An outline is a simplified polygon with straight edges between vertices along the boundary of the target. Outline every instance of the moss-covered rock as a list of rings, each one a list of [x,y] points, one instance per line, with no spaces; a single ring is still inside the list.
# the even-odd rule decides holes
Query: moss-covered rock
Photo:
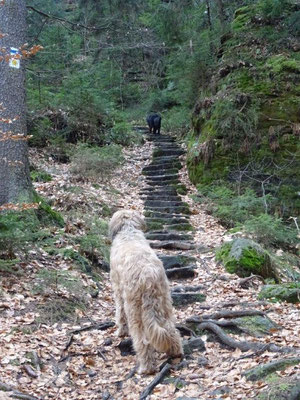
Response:
[[[241,277],[245,277],[254,274],[260,275],[266,278],[273,278],[278,279],[278,275],[275,267],[272,262],[268,253],[257,243],[249,239],[237,238],[230,242],[226,243],[217,251],[216,256],[217,260],[222,260],[227,271],[231,273],[235,273]]]
[[[285,301],[291,303],[295,303],[300,302],[300,282],[291,282],[287,283],[272,285],[265,285],[259,294],[259,298],[264,299],[270,299],[274,301]]]
[[[260,365],[245,372],[242,375],[246,377],[247,380],[253,381],[262,380],[262,379],[276,371],[280,371],[283,370],[289,366],[294,365],[300,364],[300,357],[292,357],[294,358],[290,358],[279,360],[278,360],[265,364]]]
[[[258,316],[247,316],[234,319],[233,321],[239,329],[248,334],[255,337],[262,337],[279,328],[280,327],[271,320],[271,319],[266,316],[262,316],[256,315]]]
[[[269,377],[273,378],[269,388],[265,390],[256,397],[259,400],[298,400],[300,397],[300,379],[286,378],[281,378],[274,374]]]

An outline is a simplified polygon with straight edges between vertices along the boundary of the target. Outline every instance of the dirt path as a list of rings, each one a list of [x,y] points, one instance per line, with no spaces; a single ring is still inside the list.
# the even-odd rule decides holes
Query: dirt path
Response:
[[[70,180],[68,167],[61,168],[47,161],[43,167],[51,171],[54,179],[47,184],[36,184],[41,194],[55,198],[57,209],[64,209],[66,203],[72,203],[74,208],[91,203],[91,198],[96,198],[115,207],[134,208],[145,213],[148,226],[147,237],[162,259],[171,283],[177,321],[185,340],[186,358],[177,370],[172,370],[163,383],[156,386],[148,399],[203,399],[245,399],[258,398],[260,392],[271,390],[271,384],[260,380],[253,382],[246,380],[242,373],[255,366],[279,359],[290,357],[295,354],[273,352],[269,347],[259,351],[259,345],[274,344],[278,346],[295,348],[299,345],[300,327],[299,306],[288,304],[273,304],[257,301],[258,287],[241,288],[239,277],[225,272],[222,266],[215,261],[214,248],[222,243],[226,235],[225,230],[192,199],[191,194],[198,194],[188,180],[186,170],[178,160],[185,157],[183,148],[168,136],[162,135],[149,138],[142,148],[138,147],[125,152],[126,162],[109,184],[103,184],[96,188],[87,183],[81,183],[82,192],[74,196],[63,189]],[[43,323],[31,330],[32,324],[42,310],[37,306],[45,302],[45,295],[33,295],[29,288],[38,271],[49,266],[54,269],[69,271],[87,287],[97,288],[91,277],[74,269],[71,261],[40,252],[33,261],[26,265],[26,277],[21,280],[9,278],[2,287],[0,308],[0,398],[46,399],[77,400],[122,399],[137,400],[154,378],[131,374],[135,364],[135,357],[130,351],[128,341],[122,342],[115,336],[114,307],[108,273],[103,272],[97,297],[89,297],[87,310],[78,309],[74,321],[50,325]],[[262,313],[261,317],[272,321],[271,327],[259,335],[250,334],[250,329],[239,330],[235,315],[222,319],[225,312],[250,310]],[[213,326],[235,320],[227,335],[237,343],[248,341],[255,344],[257,348],[244,352],[240,348],[226,345],[208,328],[202,328],[201,340],[190,337],[197,334],[197,328],[202,321],[208,323],[212,320]],[[291,366],[276,374],[280,377],[297,378],[296,366]],[[4,384],[15,389],[15,397],[11,391],[4,394]],[[166,360],[162,355],[157,355],[160,365]],[[67,299],[68,293],[59,293],[60,298]],[[35,162],[41,164],[41,158],[36,156]],[[25,393],[29,397],[22,397],[17,391]],[[194,317],[193,322],[187,323],[190,317]]]

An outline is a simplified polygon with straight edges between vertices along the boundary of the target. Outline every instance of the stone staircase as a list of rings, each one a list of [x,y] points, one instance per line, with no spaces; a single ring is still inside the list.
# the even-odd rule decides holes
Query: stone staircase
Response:
[[[146,185],[140,192],[141,197],[144,202],[144,213],[147,226],[147,231],[146,236],[150,243],[151,247],[155,249],[159,257],[162,261],[168,277],[171,281],[176,281],[181,284],[172,288],[172,295],[174,306],[179,307],[198,301],[204,301],[205,297],[201,291],[202,288],[198,286],[187,286],[182,284],[182,280],[193,278],[196,272],[196,260],[191,254],[195,248],[193,240],[193,229],[189,220],[190,212],[188,204],[182,201],[180,194],[185,192],[185,187],[181,183],[179,177],[179,171],[182,167],[179,157],[185,152],[171,136],[167,135],[157,135],[149,134],[144,131],[147,140],[153,142],[154,148],[151,163],[144,168],[142,173],[145,177]]]

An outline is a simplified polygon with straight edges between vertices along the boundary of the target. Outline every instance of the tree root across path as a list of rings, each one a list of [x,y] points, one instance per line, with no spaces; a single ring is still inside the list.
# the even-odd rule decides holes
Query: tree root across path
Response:
[[[0,391],[4,391],[7,395],[8,398],[23,400],[43,400],[40,398],[38,398],[21,392],[16,389],[10,385],[4,383],[0,381]]]

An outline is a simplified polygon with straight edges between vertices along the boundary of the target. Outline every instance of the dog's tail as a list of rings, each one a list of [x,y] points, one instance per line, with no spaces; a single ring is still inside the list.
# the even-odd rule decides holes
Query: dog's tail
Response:
[[[157,311],[155,306],[152,302],[152,307],[143,307],[142,316],[143,323],[147,338],[152,346],[158,351],[161,352],[166,353],[171,356],[181,356],[183,353],[182,345],[180,335],[176,329],[172,319],[162,318],[161,314],[161,310]]]

